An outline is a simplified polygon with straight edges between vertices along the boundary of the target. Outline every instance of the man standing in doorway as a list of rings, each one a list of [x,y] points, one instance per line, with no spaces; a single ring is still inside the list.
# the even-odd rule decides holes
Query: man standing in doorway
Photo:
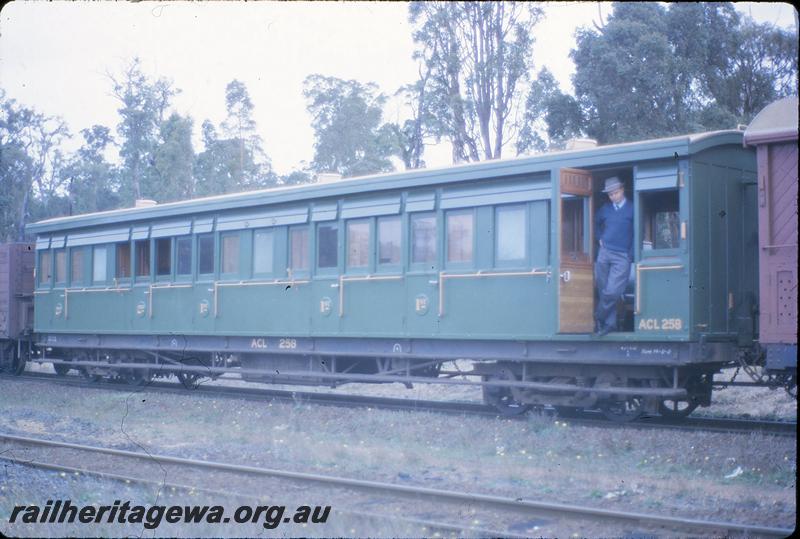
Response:
[[[595,221],[595,233],[600,245],[594,271],[594,276],[599,298],[595,313],[595,335],[603,336],[617,329],[616,305],[618,300],[625,290],[628,280],[632,261],[633,233],[633,224],[634,216],[632,204],[626,200],[623,184],[617,176],[605,179],[605,187],[603,191],[611,199],[598,212]]]

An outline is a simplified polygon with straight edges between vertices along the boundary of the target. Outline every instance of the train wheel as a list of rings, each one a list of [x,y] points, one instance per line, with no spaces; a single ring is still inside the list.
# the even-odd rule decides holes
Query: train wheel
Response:
[[[185,388],[190,389],[195,389],[199,386],[200,376],[194,373],[188,373],[178,372],[177,377],[180,382]]]
[[[682,419],[690,415],[699,405],[699,403],[693,400],[674,400],[664,399],[659,403],[658,410],[661,416],[671,419]]]
[[[532,408],[532,405],[521,403],[515,400],[510,388],[497,386],[483,386],[483,397],[484,403],[492,406],[503,416],[511,417],[524,414]],[[501,368],[496,375],[483,376],[483,381],[516,381],[517,379],[513,372],[505,368]]]
[[[27,362],[17,354],[17,344],[14,342],[9,342],[4,345],[0,344],[0,372],[8,372],[18,376],[23,373]]]
[[[0,372],[10,372],[13,370],[15,355],[16,348],[13,343],[8,343],[6,344],[0,343]]]
[[[612,421],[621,423],[633,421],[637,419],[643,415],[643,399],[640,397],[632,397],[624,400],[612,400],[604,401],[600,406],[602,412],[606,418]]]
[[[122,374],[122,378],[127,384],[135,386],[142,386],[152,382],[152,375],[148,369],[131,369]]]
[[[93,373],[90,369],[91,368],[83,367],[78,370],[83,378],[84,377],[87,381],[91,383],[95,383],[99,382],[102,378],[102,376],[98,374]]]
[[[642,416],[644,411],[644,398],[639,396],[628,397],[615,395],[611,395],[599,402],[599,407],[604,416],[611,421],[623,423],[633,421]],[[595,382],[595,387],[609,388],[618,387],[636,387],[636,381],[631,381],[618,377],[611,373],[605,373],[598,376]]]
[[[65,376],[71,369],[71,366],[67,364],[59,363],[55,363],[54,362],[53,367],[57,375],[61,376]]]

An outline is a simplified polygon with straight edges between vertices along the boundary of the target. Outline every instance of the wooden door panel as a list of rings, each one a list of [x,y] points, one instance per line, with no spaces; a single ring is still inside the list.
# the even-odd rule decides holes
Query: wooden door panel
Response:
[[[592,256],[593,236],[593,226],[591,198],[592,194],[592,176],[590,172],[577,169],[561,169],[560,174],[560,214],[558,226],[561,246],[559,274],[559,333],[592,333],[594,324],[594,285]],[[579,204],[574,204],[575,196],[585,201]],[[582,250],[577,248],[578,244],[585,246]],[[561,195],[573,195],[566,199]],[[565,234],[571,235],[568,239]]]

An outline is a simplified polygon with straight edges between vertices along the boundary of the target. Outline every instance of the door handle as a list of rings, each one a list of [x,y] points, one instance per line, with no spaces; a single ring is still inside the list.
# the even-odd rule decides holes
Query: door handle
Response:
[[[570,281],[571,277],[570,271],[569,270],[563,271],[565,272],[560,273],[560,277],[565,283]]]

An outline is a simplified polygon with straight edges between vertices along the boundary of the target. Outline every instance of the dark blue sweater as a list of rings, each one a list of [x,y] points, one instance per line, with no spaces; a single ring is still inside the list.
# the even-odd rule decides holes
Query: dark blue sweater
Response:
[[[602,241],[602,245],[611,250],[631,254],[633,241],[633,225],[634,215],[632,203],[627,199],[625,203],[619,210],[615,210],[611,202],[606,203],[597,213],[595,220],[595,230],[596,238]]]

